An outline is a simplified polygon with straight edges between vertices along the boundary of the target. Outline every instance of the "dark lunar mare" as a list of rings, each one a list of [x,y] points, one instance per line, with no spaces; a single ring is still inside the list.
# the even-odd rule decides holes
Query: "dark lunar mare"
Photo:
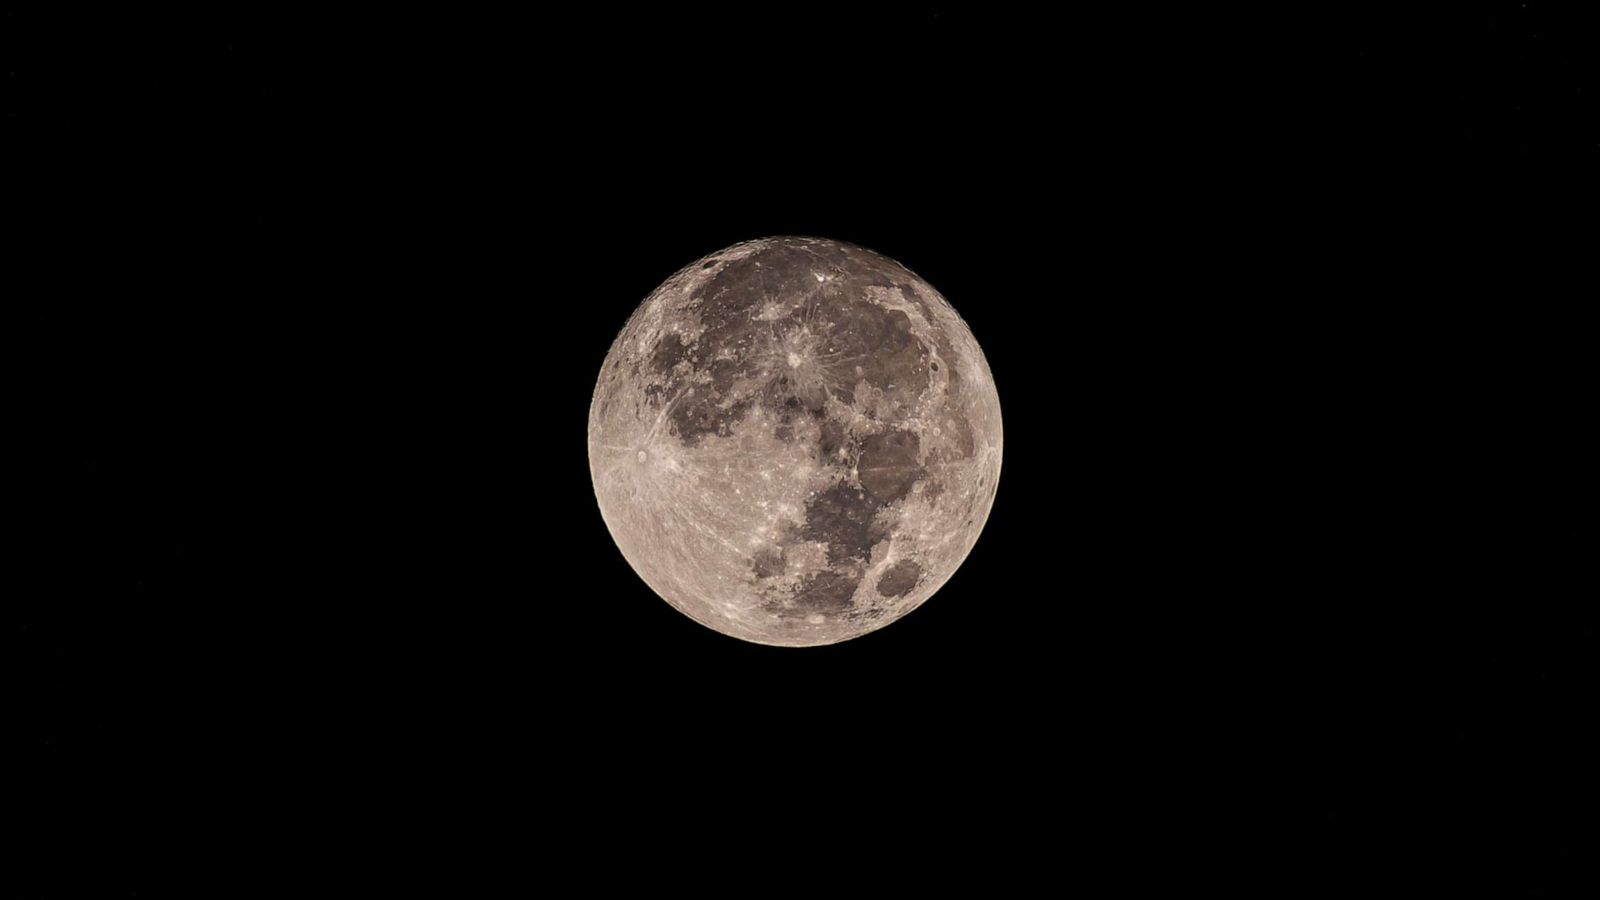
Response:
[[[872,547],[881,539],[873,527],[873,519],[879,507],[865,492],[842,481],[811,498],[807,504],[805,521],[798,533],[802,539],[828,543],[827,557],[829,564],[838,564],[849,560],[864,561],[869,558]]]
[[[851,599],[861,578],[860,572],[825,570],[808,576],[794,596],[796,614],[805,615],[816,613],[828,615],[839,615],[852,607]]]
[[[916,585],[921,575],[921,567],[913,560],[900,560],[890,567],[881,575],[877,585],[878,592],[887,597],[898,597],[909,593]]]
[[[907,495],[914,484],[927,473],[918,465],[919,439],[915,433],[897,430],[870,435],[861,442],[861,451],[858,466],[858,477],[865,491],[880,504],[889,504]]]

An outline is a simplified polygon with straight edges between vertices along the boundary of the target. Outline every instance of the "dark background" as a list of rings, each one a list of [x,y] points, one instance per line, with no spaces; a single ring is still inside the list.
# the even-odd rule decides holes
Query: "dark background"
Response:
[[[729,16],[629,11],[335,20],[282,14],[71,21],[8,13],[8,125],[18,149],[10,352],[15,368],[18,519],[5,655],[16,666],[7,732],[26,757],[44,844],[261,832],[294,837],[296,859],[458,839],[493,860],[679,846],[681,859],[753,843],[788,863],[915,854],[922,871],[984,873],[991,885],[1100,860],[1135,882],[1208,868],[1262,878],[1266,843],[1366,861],[1406,858],[1443,835],[1445,871],[1543,890],[1581,846],[1562,821],[1589,797],[1595,624],[1591,570],[1592,355],[1579,312],[1594,296],[1588,181],[1600,156],[1593,21],[1550,3],[1476,3],[1402,20],[1374,5],[1291,21],[1233,14],[1016,13],[948,6],[866,15],[839,5]],[[894,626],[839,646],[799,651],[746,645],[699,627],[648,592],[610,542],[591,493],[583,440],[600,361],[632,308],[683,263],[742,239],[790,232],[849,240],[894,256],[944,292],[973,328],[993,368],[1005,414],[1006,454],[995,512],[967,563],[933,600]],[[173,882],[157,855],[113,884],[159,894]],[[1302,868],[1313,885],[1351,866]]]

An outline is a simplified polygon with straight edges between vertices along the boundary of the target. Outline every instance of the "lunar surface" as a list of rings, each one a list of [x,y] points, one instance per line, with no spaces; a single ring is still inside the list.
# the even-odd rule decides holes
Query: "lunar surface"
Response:
[[[660,285],[629,318],[603,364],[589,413],[589,456],[594,488],[605,523],[625,558],[655,592],[693,620],[725,634],[766,645],[805,646],[836,643],[882,627],[916,608],[944,584],[970,552],[991,510],[1001,465],[1002,431],[999,402],[989,367],[967,324],[932,286],[891,259],[857,246],[817,238],[777,237],[738,244],[695,261]]]

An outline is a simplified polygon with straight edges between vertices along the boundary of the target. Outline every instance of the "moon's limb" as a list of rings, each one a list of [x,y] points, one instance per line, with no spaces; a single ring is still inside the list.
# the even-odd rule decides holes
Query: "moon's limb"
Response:
[[[898,263],[864,248],[824,239],[783,237],[744,242],[696,261],[669,278],[638,307],[612,345],[596,385],[589,418],[589,463],[602,516],[623,555],[652,589],[687,616],[722,633],[764,644],[795,646],[827,644],[859,636],[907,614],[939,589],[968,555],[992,507],[1001,464],[1002,430],[998,398],[987,362],[968,327],[936,290]]]

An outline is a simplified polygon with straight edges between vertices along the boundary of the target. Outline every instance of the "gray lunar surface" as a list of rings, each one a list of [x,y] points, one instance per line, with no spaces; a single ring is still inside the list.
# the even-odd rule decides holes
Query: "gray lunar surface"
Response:
[[[695,261],[659,286],[628,319],[602,366],[590,409],[588,454],[596,496],[608,529],[628,562],[656,593],[697,622],[728,635],[763,644],[793,646],[831,644],[875,630],[914,610],[948,580],[972,549],[991,509],[1001,467],[1002,429],[998,397],[986,359],[966,324],[932,286],[891,259],[857,246],[818,238],[776,237],[741,243]]]

